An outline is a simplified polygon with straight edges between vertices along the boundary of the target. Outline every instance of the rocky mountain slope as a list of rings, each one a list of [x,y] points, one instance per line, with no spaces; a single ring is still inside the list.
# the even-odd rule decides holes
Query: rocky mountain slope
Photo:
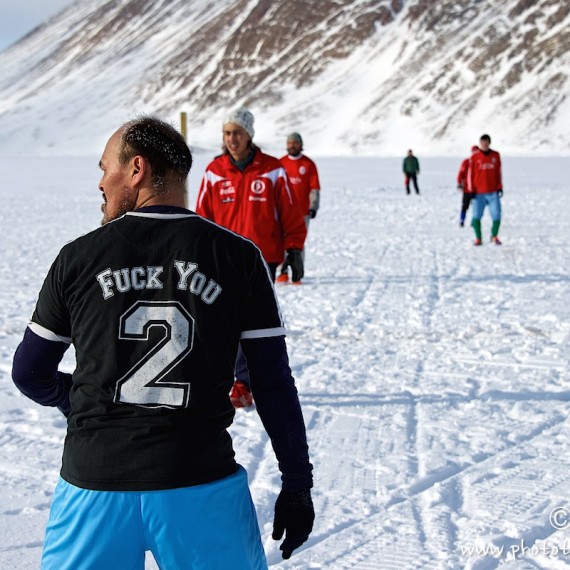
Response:
[[[282,147],[284,134],[293,129],[301,131],[313,154],[371,154],[400,155],[410,145],[423,154],[463,154],[483,131],[491,134],[498,149],[512,153],[570,154],[570,3],[557,0],[330,0],[138,0],[80,0],[0,54],[0,152],[82,153],[99,151],[104,140],[119,123],[141,112],[156,112],[175,122],[183,110],[189,114],[189,141],[194,147],[218,148],[222,117],[229,108],[246,105],[256,114],[256,140],[270,149]]]

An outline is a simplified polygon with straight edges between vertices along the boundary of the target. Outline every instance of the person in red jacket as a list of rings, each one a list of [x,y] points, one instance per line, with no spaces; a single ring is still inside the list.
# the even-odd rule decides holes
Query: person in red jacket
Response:
[[[208,166],[202,180],[197,199],[196,212],[201,215],[253,241],[260,249],[274,277],[277,266],[283,261],[283,252],[288,251],[287,256],[296,274],[301,278],[303,273],[302,252],[307,232],[303,217],[290,186],[285,170],[278,159],[263,153],[252,141],[254,133],[254,118],[250,111],[242,108],[227,115],[223,127],[223,154],[215,158]]]
[[[501,203],[500,198],[503,192],[500,154],[490,148],[491,137],[487,134],[483,134],[480,139],[479,151],[473,154],[470,160],[468,180],[474,195],[474,203],[472,223],[476,238],[474,244],[478,246],[482,244],[481,219],[487,205],[492,219],[491,241],[497,245],[501,245],[498,235],[501,219]]]
[[[278,159],[264,153],[253,143],[254,131],[254,116],[248,109],[240,108],[230,113],[223,121],[223,154],[215,158],[206,168],[197,197],[196,213],[249,239],[260,249],[274,281],[277,266],[283,262],[286,250],[285,263],[291,266],[294,280],[301,280],[304,271],[302,253],[307,232],[302,213],[292,192],[286,172]],[[249,386],[249,373],[241,348],[236,363],[236,380],[230,396],[235,407],[247,407],[253,403]]]
[[[288,154],[282,157],[280,161],[287,173],[293,191],[303,213],[306,227],[308,232],[310,220],[315,218],[319,208],[320,198],[320,185],[317,168],[314,162],[303,153],[303,143],[301,134],[294,132],[287,136],[286,146]],[[288,266],[284,263],[281,268],[280,276],[276,278],[278,282],[289,282]],[[300,283],[300,279],[293,278],[293,283]],[[303,254],[303,262],[306,259]]]
[[[466,214],[470,204],[473,194],[469,184],[469,168],[470,158],[466,158],[462,161],[457,178],[457,188],[462,191],[462,202],[460,216],[460,226],[463,227],[465,222]],[[475,145],[471,147],[471,155],[479,151],[479,147]]]

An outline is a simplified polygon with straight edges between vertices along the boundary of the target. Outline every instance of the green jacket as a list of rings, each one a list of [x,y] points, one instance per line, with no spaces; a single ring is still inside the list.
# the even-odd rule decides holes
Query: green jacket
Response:
[[[414,156],[405,156],[403,163],[403,172],[406,174],[418,174],[420,170],[419,163],[418,159]]]

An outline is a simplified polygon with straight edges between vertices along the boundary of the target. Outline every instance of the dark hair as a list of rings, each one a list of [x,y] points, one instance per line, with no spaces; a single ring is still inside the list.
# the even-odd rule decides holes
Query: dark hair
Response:
[[[491,137],[487,134],[483,134],[480,138],[480,140],[488,140],[486,141],[491,142]]]
[[[192,157],[191,152],[181,134],[169,124],[151,116],[143,116],[124,124],[121,139],[122,145],[119,154],[119,163],[124,164],[136,155],[140,155],[147,159],[151,167],[155,189],[163,189],[165,177],[172,172],[179,183],[184,183],[192,165]]]

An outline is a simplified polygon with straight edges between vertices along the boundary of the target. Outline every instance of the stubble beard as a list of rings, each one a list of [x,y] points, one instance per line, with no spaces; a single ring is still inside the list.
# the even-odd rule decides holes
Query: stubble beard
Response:
[[[103,212],[103,217],[101,221],[102,226],[121,217],[127,213],[134,210],[136,206],[135,202],[128,194],[128,188],[123,189],[124,194],[121,198],[114,212],[110,213],[108,210],[108,203],[105,201],[101,208]]]

